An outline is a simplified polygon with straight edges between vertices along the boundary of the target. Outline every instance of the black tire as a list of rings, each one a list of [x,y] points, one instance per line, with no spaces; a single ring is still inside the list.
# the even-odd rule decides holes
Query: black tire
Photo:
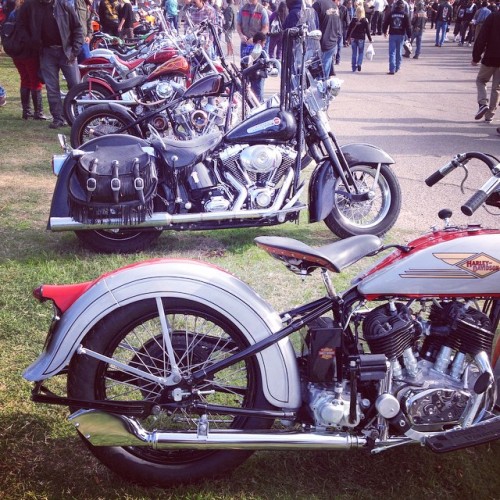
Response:
[[[105,99],[113,93],[104,86],[93,82],[90,84],[87,82],[82,82],[71,88],[66,95],[63,104],[65,116],[69,124],[72,124],[77,116],[85,110],[90,108],[81,105],[77,105],[75,101],[78,100],[98,100]]]
[[[361,202],[352,202],[340,194],[334,194],[334,207],[324,221],[331,231],[341,238],[364,234],[372,234],[381,236],[391,229],[399,215],[401,207],[401,190],[397,177],[389,166],[384,164],[381,167],[377,185],[374,190],[374,198]],[[377,167],[372,165],[355,165],[349,167],[361,193],[373,188]],[[347,191],[341,179],[336,180],[334,191]]]
[[[76,117],[71,129],[71,136],[70,140],[73,148],[77,148],[86,142],[94,138],[114,133],[123,128],[128,127],[123,133],[141,137],[136,127],[130,126],[133,121],[132,117],[128,114],[127,110],[117,105],[102,104],[93,106],[86,110]]]
[[[191,482],[220,475],[238,466],[253,452],[245,451],[181,450],[154,450],[148,447],[95,447],[85,441],[91,452],[105,465],[128,480],[137,483],[165,487],[177,483]],[[148,372],[164,376],[170,372],[170,365],[166,357],[156,300],[150,299],[130,304],[114,312],[99,322],[86,337],[84,344],[87,348]],[[162,304],[170,331],[175,358],[183,376],[188,376],[192,369],[210,365],[249,345],[242,332],[217,310],[190,300],[163,298]],[[158,384],[120,370],[86,355],[75,355],[70,364],[68,376],[68,393],[71,398],[92,399],[143,400],[156,401],[167,396]],[[260,375],[256,360],[252,358],[221,371],[212,378],[204,381],[195,388],[203,392],[190,396],[195,400],[241,408],[266,407],[262,392]],[[164,412],[138,421],[146,429],[194,431],[200,415],[180,408],[168,413]],[[270,428],[272,420],[208,413],[210,428],[253,429]]]
[[[134,229],[118,230],[96,230],[76,231],[75,233],[82,244],[86,247],[94,251],[101,253],[116,253],[122,254],[139,252],[150,248],[161,234],[161,230],[155,229],[138,230]]]

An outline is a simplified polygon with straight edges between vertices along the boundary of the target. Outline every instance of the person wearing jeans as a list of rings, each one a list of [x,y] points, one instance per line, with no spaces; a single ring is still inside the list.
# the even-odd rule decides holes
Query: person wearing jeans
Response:
[[[416,49],[413,58],[418,59],[420,55],[421,51],[422,38],[425,27],[427,20],[427,14],[425,10],[424,2],[420,2],[416,5],[416,9],[411,22],[412,26],[412,32],[411,43],[416,42]]]
[[[383,29],[384,37],[389,36],[389,75],[394,75],[401,67],[403,44],[406,35],[407,38],[411,38],[410,20],[404,10],[404,4],[403,0],[397,0],[395,9],[384,19]]]
[[[63,127],[65,123],[59,83],[60,71],[62,71],[69,89],[79,82],[80,78],[78,66],[76,60],[83,43],[83,29],[75,10],[66,0],[26,0],[19,12],[18,22],[27,32],[33,45],[40,48],[40,67],[45,84],[50,111],[53,120],[48,128],[57,129]]]
[[[365,12],[363,6],[358,6],[356,9],[355,16],[350,23],[347,32],[346,39],[350,41],[352,52],[352,57],[351,61],[352,65],[352,72],[361,71],[363,61],[365,42],[365,37],[366,35],[371,43],[372,41],[369,24],[365,16]]]
[[[442,46],[444,42],[448,28],[448,26],[451,22],[452,18],[452,6],[445,0],[439,5],[438,9],[436,21],[436,29],[435,46]]]
[[[500,10],[488,16],[484,23],[479,36],[476,40],[473,48],[471,64],[476,67],[481,62],[478,74],[476,80],[477,96],[479,108],[475,116],[476,121],[484,117],[486,122],[491,122],[499,103],[500,95]],[[489,102],[488,99],[486,85],[491,79],[492,81]]]

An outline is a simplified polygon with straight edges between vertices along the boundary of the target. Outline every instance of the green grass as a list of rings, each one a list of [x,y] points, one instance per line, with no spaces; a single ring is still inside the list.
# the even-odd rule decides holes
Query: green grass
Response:
[[[55,131],[47,129],[47,123],[22,120],[18,92],[18,76],[9,58],[0,54],[0,83],[8,89],[8,104],[0,110],[0,490],[5,499],[130,499],[153,498],[218,499],[298,499],[425,498],[453,499],[462,498],[487,499],[500,498],[500,447],[499,443],[441,456],[419,447],[397,448],[376,456],[369,456],[361,450],[337,452],[312,451],[258,452],[228,478],[164,490],[139,487],[129,484],[108,471],[89,454],[66,420],[68,411],[64,408],[33,404],[30,400],[31,386],[21,376],[23,369],[33,362],[42,349],[51,314],[50,306],[38,304],[31,296],[32,289],[42,282],[68,283],[92,279],[102,273],[126,264],[152,257],[185,257],[207,260],[228,269],[245,280],[279,310],[309,300],[324,293],[319,276],[303,281],[289,272],[253,245],[253,238],[261,234],[277,234],[295,237],[312,244],[323,244],[333,238],[324,225],[290,224],[262,230],[252,229],[189,233],[165,233],[151,251],[136,255],[104,256],[88,252],[80,247],[73,233],[55,234],[45,230],[55,179],[51,173],[50,160],[52,154],[59,151]],[[346,282],[337,284],[340,290]]]

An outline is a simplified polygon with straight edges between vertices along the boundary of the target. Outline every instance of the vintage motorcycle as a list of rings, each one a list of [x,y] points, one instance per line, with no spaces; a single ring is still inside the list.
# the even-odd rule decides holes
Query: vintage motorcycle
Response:
[[[340,80],[323,78],[317,32],[308,33],[305,29],[285,33],[279,107],[266,108],[252,114],[224,134],[213,132],[192,140],[182,141],[157,137],[150,140],[124,135],[110,135],[94,139],[56,159],[54,164],[58,179],[53,197],[48,228],[54,231],[73,230],[84,244],[98,251],[127,252],[144,249],[158,237],[163,229],[194,230],[265,226],[298,220],[301,211],[308,206],[299,199],[306,187],[303,170],[313,160],[317,163],[309,181],[309,222],[324,221],[331,231],[341,237],[363,234],[382,235],[392,227],[399,215],[401,200],[399,182],[389,166],[395,161],[379,148],[366,144],[351,144],[341,147],[330,128],[326,112],[329,103],[340,90]],[[244,74],[250,73],[266,67],[267,61],[259,58]],[[213,92],[216,96],[225,84],[215,75]],[[310,49],[313,40],[317,50]]]
[[[458,228],[449,224],[451,210],[439,212],[446,225],[403,245],[384,245],[376,235],[359,235],[316,248],[286,237],[257,237],[256,244],[303,279],[319,269],[326,289],[326,296],[278,314],[265,300],[237,277],[213,265],[182,259],[148,260],[107,273],[94,281],[72,285],[42,286],[33,292],[40,301],[52,300],[55,312],[42,356],[23,373],[34,384],[33,401],[70,406],[70,419],[92,453],[113,471],[137,483],[163,486],[205,478],[232,470],[256,449],[343,449],[363,447],[373,453],[416,442],[440,453],[500,439],[500,421],[497,391],[500,380],[500,341],[493,345],[500,318],[500,231],[473,225]],[[426,181],[430,186],[451,171],[475,158],[487,164],[493,176],[461,209],[468,215],[485,202],[500,212],[500,162],[495,158],[476,152],[460,154]],[[349,289],[337,294],[329,273],[339,273],[359,260],[391,249],[391,253],[353,280]],[[67,375],[67,393],[55,393],[48,385],[55,375]],[[290,335],[298,332],[300,342],[290,342]]]

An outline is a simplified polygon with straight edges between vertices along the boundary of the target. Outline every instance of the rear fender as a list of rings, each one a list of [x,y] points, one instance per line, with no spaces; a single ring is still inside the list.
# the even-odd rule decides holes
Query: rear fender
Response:
[[[334,206],[334,188],[336,179],[336,175],[330,161],[326,160],[318,165],[312,174],[309,186],[309,222],[319,222],[324,220],[330,213]],[[349,167],[362,164],[375,166],[379,164],[394,164],[395,162],[386,152],[375,146],[368,144],[356,144],[344,145],[340,148],[349,166]]]
[[[120,307],[139,301],[159,297],[167,297],[188,299],[208,306],[225,316],[244,334],[251,345],[283,328],[278,314],[247,285],[237,278],[217,267],[195,261],[167,259],[161,259],[123,268],[100,278],[76,300],[62,316],[42,354],[33,364],[26,369],[23,375],[28,381],[41,381],[59,373],[67,366],[85,337],[94,325]],[[294,349],[287,337],[256,355],[262,378],[264,394],[269,403],[277,407],[292,409],[300,406],[301,397],[298,371]]]

